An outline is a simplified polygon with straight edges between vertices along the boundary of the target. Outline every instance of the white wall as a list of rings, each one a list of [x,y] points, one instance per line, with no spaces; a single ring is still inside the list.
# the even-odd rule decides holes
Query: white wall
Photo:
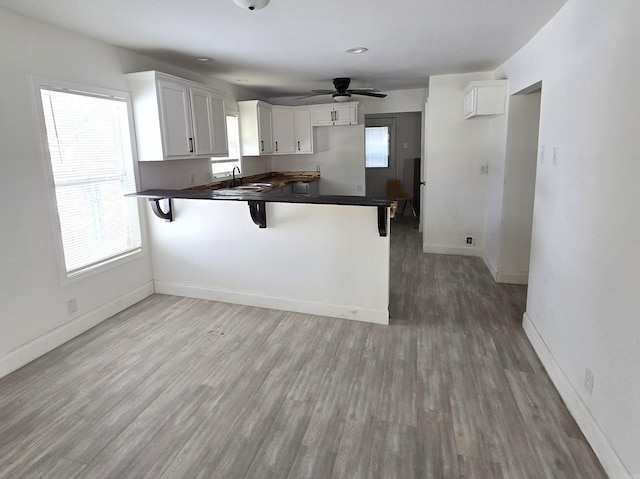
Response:
[[[271,157],[270,162],[273,171],[316,171],[319,167],[321,174],[321,179],[319,183],[319,193],[325,195],[353,195],[360,196],[364,195],[365,173],[364,132],[364,124],[345,126],[314,127],[314,153],[302,155],[275,155]]]
[[[80,281],[64,286],[60,284],[46,172],[49,162],[44,152],[31,75],[125,91],[129,88],[122,73],[154,69],[204,82],[210,79],[83,36],[49,26],[0,9],[0,181],[0,202],[3,212],[0,234],[0,377],[10,372],[153,292],[152,273],[149,255]],[[77,301],[78,313],[68,314],[66,302],[74,297]],[[163,172],[158,176],[171,177],[172,172]],[[184,177],[186,172],[180,169],[180,178]],[[237,96],[237,91],[230,88],[232,94]]]
[[[538,164],[529,285],[525,328],[557,386],[611,477],[640,476],[640,346],[640,317],[638,311],[638,272],[640,268],[640,224],[638,209],[640,202],[640,175],[638,121],[640,117],[640,102],[635,100],[640,74],[640,58],[637,53],[640,37],[637,21],[640,17],[640,3],[634,0],[613,0],[605,4],[595,0],[569,0],[556,16],[520,51],[504,64],[496,74],[508,77],[510,93],[516,92],[543,80],[539,144],[559,148],[559,162],[555,167],[548,156],[544,164]],[[592,395],[583,386],[586,366],[593,371],[595,378]]]
[[[492,145],[490,154],[485,205],[485,220],[484,259],[496,282],[527,284],[528,277],[534,201],[540,107],[540,90],[527,94],[517,94],[507,98],[505,114],[490,120]]]
[[[432,76],[429,82],[429,109],[427,122],[426,175],[425,197],[423,214],[423,248],[424,252],[473,255],[480,256],[482,252],[484,225],[484,208],[487,175],[480,174],[481,165],[488,164],[491,148],[490,123],[487,119],[465,120],[463,116],[463,90],[470,81],[494,79],[491,73],[472,73],[468,74]],[[475,246],[465,246],[465,240],[469,235],[475,239]]]
[[[376,207],[267,203],[267,229],[260,229],[251,221],[247,202],[174,200],[175,222],[168,223],[150,216],[154,278],[158,292],[343,318],[387,324],[389,292],[389,236],[379,237]]]

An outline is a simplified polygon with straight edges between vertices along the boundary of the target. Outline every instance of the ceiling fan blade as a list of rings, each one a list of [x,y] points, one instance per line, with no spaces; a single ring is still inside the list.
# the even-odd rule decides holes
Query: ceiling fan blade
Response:
[[[334,93],[334,91],[330,90],[332,91],[322,92],[318,92],[295,98],[298,99],[302,99],[319,96],[321,95],[325,95]]]
[[[388,95],[387,94],[374,92],[361,91],[359,92],[351,92],[354,94],[379,98],[384,98]]]
[[[357,93],[364,92],[373,92],[378,93],[381,91],[380,90],[373,88],[365,88],[367,87],[364,88],[348,89],[347,92],[354,93],[359,94]]]
[[[335,92],[335,90],[310,90],[314,93],[319,94],[330,94]]]

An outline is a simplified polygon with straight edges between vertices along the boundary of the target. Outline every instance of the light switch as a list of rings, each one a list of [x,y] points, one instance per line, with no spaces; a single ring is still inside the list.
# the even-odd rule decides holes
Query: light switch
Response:
[[[539,162],[540,164],[544,164],[545,156],[545,145],[540,145],[539,150]]]
[[[404,149],[408,149],[408,144],[406,141],[404,144]]]
[[[552,162],[554,166],[558,164],[559,158],[559,147],[554,147],[553,149],[553,153]]]

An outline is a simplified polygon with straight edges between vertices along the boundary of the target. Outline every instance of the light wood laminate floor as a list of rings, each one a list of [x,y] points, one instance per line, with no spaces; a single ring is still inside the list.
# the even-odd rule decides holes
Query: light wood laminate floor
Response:
[[[12,374],[0,380],[0,478],[293,478],[435,478],[514,478],[602,478],[606,476],[538,361],[521,328],[526,287],[495,284],[479,258],[421,254],[420,236],[411,221],[392,225],[391,327],[156,294]]]

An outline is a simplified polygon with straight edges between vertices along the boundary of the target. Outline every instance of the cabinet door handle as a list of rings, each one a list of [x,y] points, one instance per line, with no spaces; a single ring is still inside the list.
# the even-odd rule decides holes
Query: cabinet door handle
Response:
[[[194,152],[193,143],[193,138],[189,138],[189,150],[192,154]]]
[[[300,141],[297,142],[298,147],[298,151],[300,151],[301,147],[300,146]]]
[[[276,140],[275,145],[275,150],[277,153],[278,149],[278,143]]]
[[[338,111],[334,111],[334,121],[338,121]]]
[[[261,140],[261,151],[264,151],[264,142],[265,141]]]

